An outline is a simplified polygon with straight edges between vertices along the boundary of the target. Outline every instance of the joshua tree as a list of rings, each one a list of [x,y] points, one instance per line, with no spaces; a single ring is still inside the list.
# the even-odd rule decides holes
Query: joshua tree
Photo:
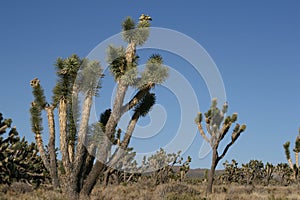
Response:
[[[273,177],[273,175],[275,168],[271,163],[267,162],[267,164],[265,166],[264,170],[265,176],[264,174],[266,181],[266,185],[269,185],[270,181]]]
[[[220,160],[224,157],[228,150],[236,141],[242,132],[244,132],[246,128],[245,124],[241,125],[237,123],[234,128],[231,135],[231,140],[226,146],[221,154],[218,153],[218,148],[220,143],[228,132],[232,124],[236,122],[238,116],[237,112],[230,116],[225,117],[228,107],[227,103],[223,104],[223,108],[221,111],[217,106],[217,98],[212,99],[212,104],[209,110],[204,114],[205,118],[206,128],[208,134],[205,133],[202,124],[202,117],[203,119],[202,113],[199,112],[195,120],[199,131],[204,140],[209,143],[212,149],[212,162],[211,167],[208,178],[208,183],[206,192],[209,194],[212,193],[212,187],[214,179],[215,169]],[[207,136],[210,135],[210,137]]]
[[[227,183],[231,183],[235,182],[238,183],[240,182],[242,177],[241,176],[241,171],[239,167],[238,169],[238,163],[233,159],[230,164],[227,160],[223,163],[224,169],[225,167],[224,172],[220,177],[221,181]]]
[[[58,79],[57,83],[53,90],[52,102],[48,103],[44,94],[44,92],[39,80],[36,78],[29,82],[33,89],[34,100],[32,103],[30,111],[31,115],[32,130],[35,134],[35,137],[39,151],[46,169],[50,172],[52,183],[55,188],[59,188],[60,185],[58,176],[57,163],[55,148],[55,130],[54,109],[58,108],[60,143],[60,149],[62,157],[62,164],[64,173],[68,180],[68,189],[75,192],[77,189],[78,182],[82,181],[80,177],[84,177],[81,172],[83,160],[85,156],[84,138],[87,131],[89,115],[93,96],[97,94],[97,91],[100,86],[98,81],[102,76],[102,70],[99,63],[95,61],[89,61],[86,59],[80,59],[77,55],[73,55],[66,59],[59,58],[56,63],[56,67]],[[77,130],[76,125],[78,119],[74,118],[77,114],[72,111],[79,112],[73,107],[77,106],[76,98],[75,94],[72,100],[72,92],[78,95],[81,92],[85,92],[85,96],[81,112],[82,112],[80,125]],[[42,137],[42,133],[43,129],[42,124],[42,111],[45,110],[47,114],[49,137],[47,149],[44,148]],[[83,79],[77,73],[81,66],[81,73],[89,74],[89,80]],[[76,77],[81,84],[74,85]],[[49,151],[49,157],[46,156],[46,151]],[[76,157],[74,153],[76,147]],[[76,141],[76,133],[78,137]]]
[[[275,172],[279,175],[280,179],[280,184],[283,185],[288,185],[291,181],[291,176],[293,172],[293,171],[289,166],[287,163],[279,163],[275,168]]]
[[[127,48],[110,46],[108,50],[108,61],[110,64],[110,70],[117,84],[116,96],[114,100],[112,111],[105,127],[104,138],[112,138],[116,131],[115,129],[120,119],[124,113],[134,108],[134,113],[129,123],[122,142],[110,159],[108,153],[113,143],[108,140],[101,141],[101,146],[98,151],[99,156],[88,177],[82,191],[83,195],[89,194],[94,186],[101,171],[102,171],[108,166],[116,166],[118,159],[126,153],[126,148],[128,145],[135,126],[139,118],[146,115],[155,102],[155,95],[149,91],[157,84],[163,83],[168,75],[168,69],[163,66],[163,60],[161,56],[157,54],[151,56],[146,64],[146,69],[141,74],[139,78],[138,76],[136,46],[144,44],[149,35],[149,19],[141,18],[137,25],[129,16],[123,23],[123,38],[128,44]],[[128,102],[124,104],[124,98],[129,86],[136,87],[138,90],[135,96]]]
[[[241,168],[244,180],[246,185],[250,185],[251,184],[255,181],[259,181],[263,179],[264,175],[264,165],[262,161],[254,160],[250,160],[248,163],[244,164],[242,164],[242,168]]]
[[[290,154],[290,148],[289,150],[290,144],[289,140],[288,142],[287,142],[283,145],[285,152],[288,163],[290,167],[293,171],[294,175],[294,179],[297,180],[299,167],[299,160],[300,144],[300,127],[299,129],[299,135],[296,137],[295,142],[295,148],[293,150],[295,153],[295,164],[293,164]]]
[[[11,184],[16,181],[26,182],[30,184],[34,184],[37,186],[48,178],[47,173],[40,156],[38,155],[37,146],[33,143],[29,144],[24,137],[21,140],[15,127],[11,128],[12,119],[4,119],[0,112],[0,135],[5,134],[6,130],[10,129],[6,138],[0,137],[0,184]]]
[[[116,167],[125,155],[134,129],[139,118],[147,114],[155,102],[155,94],[149,91],[157,84],[163,83],[168,75],[168,70],[163,64],[162,56],[156,54],[151,56],[146,64],[145,70],[139,74],[137,67],[138,56],[136,53],[136,46],[144,44],[149,35],[150,17],[143,15],[137,24],[129,17],[125,19],[122,25],[123,29],[123,38],[128,44],[127,48],[109,46],[108,51],[108,56],[109,68],[115,80],[117,87],[116,93],[112,109],[107,110],[101,118],[99,123],[92,126],[88,125],[93,96],[97,96],[100,85],[100,79],[103,78],[102,69],[99,62],[82,59],[75,55],[65,59],[58,58],[56,66],[58,81],[53,91],[52,103],[47,102],[39,80],[36,78],[31,81],[31,85],[33,89],[33,94],[35,98],[30,110],[31,112],[32,130],[35,134],[36,141],[44,164],[47,169],[50,173],[54,187],[58,188],[63,184],[65,185],[70,199],[75,199],[79,198],[79,193],[83,198],[89,195],[100,175],[107,169]],[[58,176],[57,163],[55,151],[55,130],[54,110],[58,107],[60,149],[62,157],[62,167],[65,178],[65,182],[61,184]],[[42,113],[43,109],[47,114],[49,137],[48,149],[45,149],[42,138]],[[134,110],[134,114],[128,124],[127,130],[123,133],[122,131],[116,131],[118,123],[122,116],[130,110]],[[133,87],[137,89],[135,96],[128,102],[124,102],[125,95],[129,87]],[[79,107],[79,97],[81,97],[81,107]],[[114,153],[109,153],[114,149],[116,149]],[[113,145],[117,145],[117,148],[112,148]],[[50,153],[46,157],[46,151]]]
[[[150,175],[152,180],[156,185],[159,184],[168,182],[173,179],[174,180],[178,180],[178,179],[182,181],[184,178],[189,169],[189,165],[191,161],[191,157],[189,155],[187,159],[187,160],[183,162],[183,157],[181,157],[181,150],[176,153],[168,153],[162,148],[156,152],[156,153],[148,157],[149,158],[144,157],[142,165],[140,168],[140,171]],[[174,166],[178,166],[179,170],[178,171],[174,171]]]

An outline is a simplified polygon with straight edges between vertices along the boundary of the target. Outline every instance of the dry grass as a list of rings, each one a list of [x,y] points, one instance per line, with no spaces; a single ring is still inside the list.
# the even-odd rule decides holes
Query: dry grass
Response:
[[[286,187],[282,186],[271,186],[263,187],[265,186],[248,187],[236,185],[222,185],[214,187],[214,194],[207,196],[205,194],[206,185],[193,185],[185,183],[181,183],[175,182],[156,186],[149,182],[145,181],[143,184],[121,185],[104,187],[98,185],[91,194],[91,200],[168,200],[287,200],[285,199],[294,200],[300,200],[300,190],[299,186],[290,186]],[[2,186],[0,188],[0,200],[38,200],[42,199],[49,200],[62,200],[66,199],[66,196],[56,191],[46,188],[42,188],[35,190],[24,185],[20,184],[13,187],[15,188]]]

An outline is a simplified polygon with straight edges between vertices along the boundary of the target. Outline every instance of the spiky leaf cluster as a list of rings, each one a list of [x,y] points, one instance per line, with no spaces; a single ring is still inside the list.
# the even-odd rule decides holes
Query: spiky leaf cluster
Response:
[[[30,107],[31,118],[31,122],[32,132],[37,134],[38,133],[42,133],[43,129],[42,122],[42,111],[40,107],[36,104],[33,101],[31,108]]]
[[[136,68],[137,66],[137,62],[138,58],[136,55],[134,61],[130,63],[129,64],[126,60],[125,51],[123,47],[114,47],[110,45],[107,50],[107,61],[109,64],[109,68],[112,75],[114,76],[115,80],[122,78],[123,83],[128,85],[132,85],[136,82],[137,74],[138,73]]]
[[[290,152],[289,148],[290,146],[290,142],[289,141],[287,142],[283,145],[287,159],[289,160],[291,157],[290,156]]]
[[[299,153],[300,151],[300,136],[297,136],[295,142],[295,148],[293,150],[294,152]]]
[[[41,87],[39,79],[35,78],[32,80],[31,80],[30,84],[33,90],[32,91],[33,95],[35,99],[34,100],[31,104],[30,112],[31,114],[31,121],[32,131],[35,133],[42,133],[43,129],[42,122],[42,111],[46,106],[47,104],[46,99],[43,88]]]
[[[151,18],[146,18],[140,19],[137,25],[131,17],[127,17],[122,23],[123,33],[122,33],[124,41],[128,42],[129,43],[133,42],[137,45],[141,45],[145,43],[149,36],[149,32],[150,22]]]
[[[154,104],[155,104],[156,98],[154,93],[147,93],[137,105],[134,110],[136,111],[134,112],[139,112],[142,117],[146,116]]]
[[[139,80],[138,86],[139,88],[143,88],[146,85],[150,83],[156,84],[160,84],[164,82],[168,76],[168,69],[167,67],[163,65],[163,58],[158,54],[153,54],[147,61],[145,70],[142,72],[140,82]]]
[[[38,153],[36,145],[33,143],[29,144],[24,137],[21,140],[15,127],[9,130],[7,138],[0,137],[0,184],[11,184],[18,181],[24,181],[29,183],[38,185],[46,180],[48,176],[46,170]],[[0,112],[0,129],[7,125],[7,120],[3,120],[2,114]],[[5,131],[1,131],[1,135],[5,133]]]
[[[77,74],[78,71],[82,63],[82,61],[78,56],[74,54],[69,57],[64,59],[62,58],[58,58],[55,64],[56,68],[56,72],[58,79],[56,85],[53,90],[53,95],[52,99],[54,105],[57,105],[58,101],[62,98],[64,98],[70,100],[73,87]]]
[[[99,62],[94,60],[91,61],[87,59],[83,59],[82,63],[81,64],[79,72],[78,70],[75,86],[78,90],[78,91],[83,93],[84,94],[90,93],[94,96],[98,94],[98,92],[101,87],[101,83],[100,79],[104,76],[102,72],[103,70]]]
[[[221,124],[224,119],[224,115],[226,114],[228,107],[227,103],[226,102],[223,106],[223,108],[221,111],[217,106],[217,100],[215,97],[213,100],[212,98],[212,103],[210,109],[204,114],[206,118],[206,122],[210,124],[211,127],[215,127],[217,130],[215,131],[219,130]],[[237,119],[237,115],[236,114],[232,114],[234,115],[230,118],[229,115],[224,122],[228,123],[230,122],[234,123]]]

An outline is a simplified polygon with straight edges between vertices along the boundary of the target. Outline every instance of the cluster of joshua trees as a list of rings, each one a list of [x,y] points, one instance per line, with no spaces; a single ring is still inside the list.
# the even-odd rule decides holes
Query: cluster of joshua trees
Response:
[[[14,181],[22,181],[36,185],[51,180],[51,184],[55,189],[65,191],[70,199],[87,198],[98,181],[104,184],[137,181],[143,174],[153,179],[156,184],[165,183],[171,180],[183,181],[186,177],[191,160],[190,156],[184,161],[179,152],[169,154],[162,149],[152,156],[144,159],[140,167],[135,160],[135,152],[129,146],[132,135],[138,120],[148,114],[156,101],[156,95],[152,89],[158,84],[163,83],[168,76],[168,69],[163,63],[163,59],[158,53],[150,56],[143,71],[138,70],[138,57],[136,47],[144,44],[148,40],[151,17],[143,14],[137,23],[129,17],[122,22],[123,38],[127,45],[118,47],[109,46],[107,52],[107,60],[109,64],[109,69],[115,81],[116,91],[112,107],[105,110],[100,116],[98,121],[92,124],[89,123],[93,97],[97,95],[101,88],[101,81],[104,77],[101,65],[98,61],[90,60],[73,55],[67,58],[58,58],[55,65],[57,77],[57,82],[53,89],[52,100],[47,100],[40,80],[36,77],[30,82],[34,99],[30,107],[32,131],[35,135],[36,145],[19,138],[16,128],[11,128],[12,119],[4,119],[0,113],[0,135],[4,134],[9,129],[7,139],[0,138],[0,184],[10,184]],[[212,161],[207,183],[207,194],[212,193],[214,181],[229,183],[251,184],[255,182],[262,182],[267,185],[277,178],[281,184],[288,184],[298,180],[300,141],[300,134],[296,139],[294,150],[295,156],[295,163],[293,164],[290,151],[290,141],[284,144],[288,164],[279,164],[275,166],[269,163],[265,165],[260,161],[252,160],[238,168],[238,163],[234,160],[230,163],[224,162],[225,171],[221,176],[215,179],[215,171],[218,164],[225,156],[229,149],[237,140],[246,129],[246,125],[237,123],[238,114],[227,115],[228,106],[226,102],[220,110],[217,104],[217,99],[212,99],[210,110],[203,114],[198,112],[195,120],[199,133],[212,149]],[[118,124],[122,116],[128,112],[133,113],[126,130],[119,129]],[[124,98],[130,87],[135,88],[136,92],[127,103]],[[220,142],[229,134],[230,140],[223,150],[220,150]],[[43,126],[43,116],[45,116],[48,127],[46,132]],[[59,147],[56,147],[56,135],[59,135]],[[45,138],[48,138],[48,142],[45,146]],[[62,156],[58,159],[57,153]],[[177,171],[174,166],[179,166]]]

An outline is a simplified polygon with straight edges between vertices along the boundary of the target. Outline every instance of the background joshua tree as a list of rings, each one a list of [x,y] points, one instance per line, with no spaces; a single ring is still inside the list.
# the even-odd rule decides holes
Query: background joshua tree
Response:
[[[150,91],[155,85],[164,82],[168,74],[167,68],[163,65],[163,61],[161,56],[157,54],[151,56],[146,64],[145,70],[140,73],[137,68],[138,64],[138,57],[136,53],[136,46],[141,45],[146,41],[149,35],[149,29],[151,17],[143,15],[137,24],[129,17],[125,19],[122,25],[123,29],[123,38],[128,44],[127,48],[109,46],[108,51],[108,56],[109,68],[115,80],[117,87],[113,107],[105,112],[99,123],[89,127],[89,118],[92,101],[93,96],[97,95],[100,85],[99,79],[103,78],[102,69],[99,62],[82,59],[75,55],[65,59],[59,58],[56,63],[56,67],[58,80],[53,92],[52,103],[47,102],[39,80],[36,78],[31,81],[31,85],[33,89],[34,100],[31,106],[31,114],[32,130],[35,134],[36,141],[44,164],[51,176],[53,186],[57,188],[65,185],[70,199],[75,199],[79,198],[79,193],[83,198],[89,195],[99,177],[105,171],[118,165],[127,152],[127,148],[135,126],[140,117],[144,116],[148,113],[155,102],[155,94]],[[60,180],[58,176],[56,153],[55,155],[55,129],[54,110],[58,107],[60,149],[62,157],[61,167],[65,178]],[[42,111],[46,111],[47,115],[49,135],[49,142],[46,150],[42,138]],[[116,130],[119,121],[124,114],[130,110],[134,110],[134,114],[128,124],[127,130],[124,132]],[[124,98],[129,87],[133,87],[137,89],[135,96],[128,102],[124,102]],[[81,101],[81,106],[79,106],[79,97]],[[116,144],[118,148],[111,148]],[[48,150],[49,156],[45,156]],[[116,149],[113,154],[112,149]]]
[[[149,158],[144,157],[143,160],[141,167],[139,169],[140,172],[146,174],[153,184],[156,185],[169,182],[172,180],[178,180],[183,181],[187,172],[188,172],[190,167],[191,158],[192,157],[188,156],[187,160],[183,162],[183,158],[181,155],[181,150],[176,153],[168,153],[162,148],[156,152],[156,153],[148,157]],[[175,167],[176,165],[177,169],[176,171]]]
[[[207,192],[208,194],[212,193],[212,187],[214,179],[215,169],[219,161],[224,157],[228,150],[236,141],[240,135],[246,128],[245,124],[241,125],[237,123],[234,128],[231,135],[231,140],[226,146],[221,154],[218,153],[219,144],[223,140],[225,136],[228,132],[232,124],[236,123],[237,117],[237,113],[235,113],[231,116],[224,117],[227,112],[228,106],[226,102],[223,106],[223,108],[221,111],[217,106],[217,98],[212,99],[212,104],[209,110],[204,114],[205,118],[206,128],[208,134],[205,133],[201,123],[203,118],[202,113],[198,113],[197,117],[196,117],[195,121],[198,127],[198,129],[201,135],[205,140],[205,141],[209,143],[212,149],[212,163],[208,178]],[[207,136],[210,135],[210,137]]]
[[[262,161],[254,160],[250,160],[248,163],[244,164],[242,164],[242,168],[241,169],[243,177],[243,183],[247,185],[253,184],[254,181],[258,182],[258,183],[262,181],[264,177],[264,165]]]
[[[0,135],[5,134],[7,129],[10,129],[6,138],[0,137],[0,184],[11,184],[14,182],[25,182],[31,185],[33,184],[36,186],[48,179],[47,172],[39,155],[38,156],[37,146],[33,143],[29,144],[24,137],[21,140],[15,127],[11,128],[12,119],[3,119],[2,113],[0,113]]]
[[[248,185],[256,183],[254,184],[256,185],[261,184],[268,185],[271,179],[273,179],[273,174],[275,170],[275,168],[272,164],[268,163],[265,166],[262,161],[255,160],[251,160],[247,163],[246,164],[242,164],[242,167],[238,168],[238,163],[234,160],[230,163],[227,161],[223,164],[225,168],[223,174],[219,177],[221,182],[224,183],[235,183]]]
[[[230,164],[227,160],[223,163],[224,168],[224,172],[220,177],[221,183],[240,183],[241,179],[242,179],[241,172],[240,168],[238,168],[238,163],[233,159]]]
[[[264,175],[266,183],[264,184],[269,185],[270,181],[273,177],[275,169],[275,166],[272,164],[268,162],[267,162],[264,169]]]
[[[285,152],[288,163],[290,167],[293,171],[294,175],[294,179],[297,180],[298,176],[299,166],[299,160],[300,144],[300,127],[299,129],[299,133],[295,140],[295,146],[293,150],[295,153],[295,164],[293,164],[290,154],[290,148],[289,150],[290,144],[289,140],[288,142],[287,142],[283,145]]]

